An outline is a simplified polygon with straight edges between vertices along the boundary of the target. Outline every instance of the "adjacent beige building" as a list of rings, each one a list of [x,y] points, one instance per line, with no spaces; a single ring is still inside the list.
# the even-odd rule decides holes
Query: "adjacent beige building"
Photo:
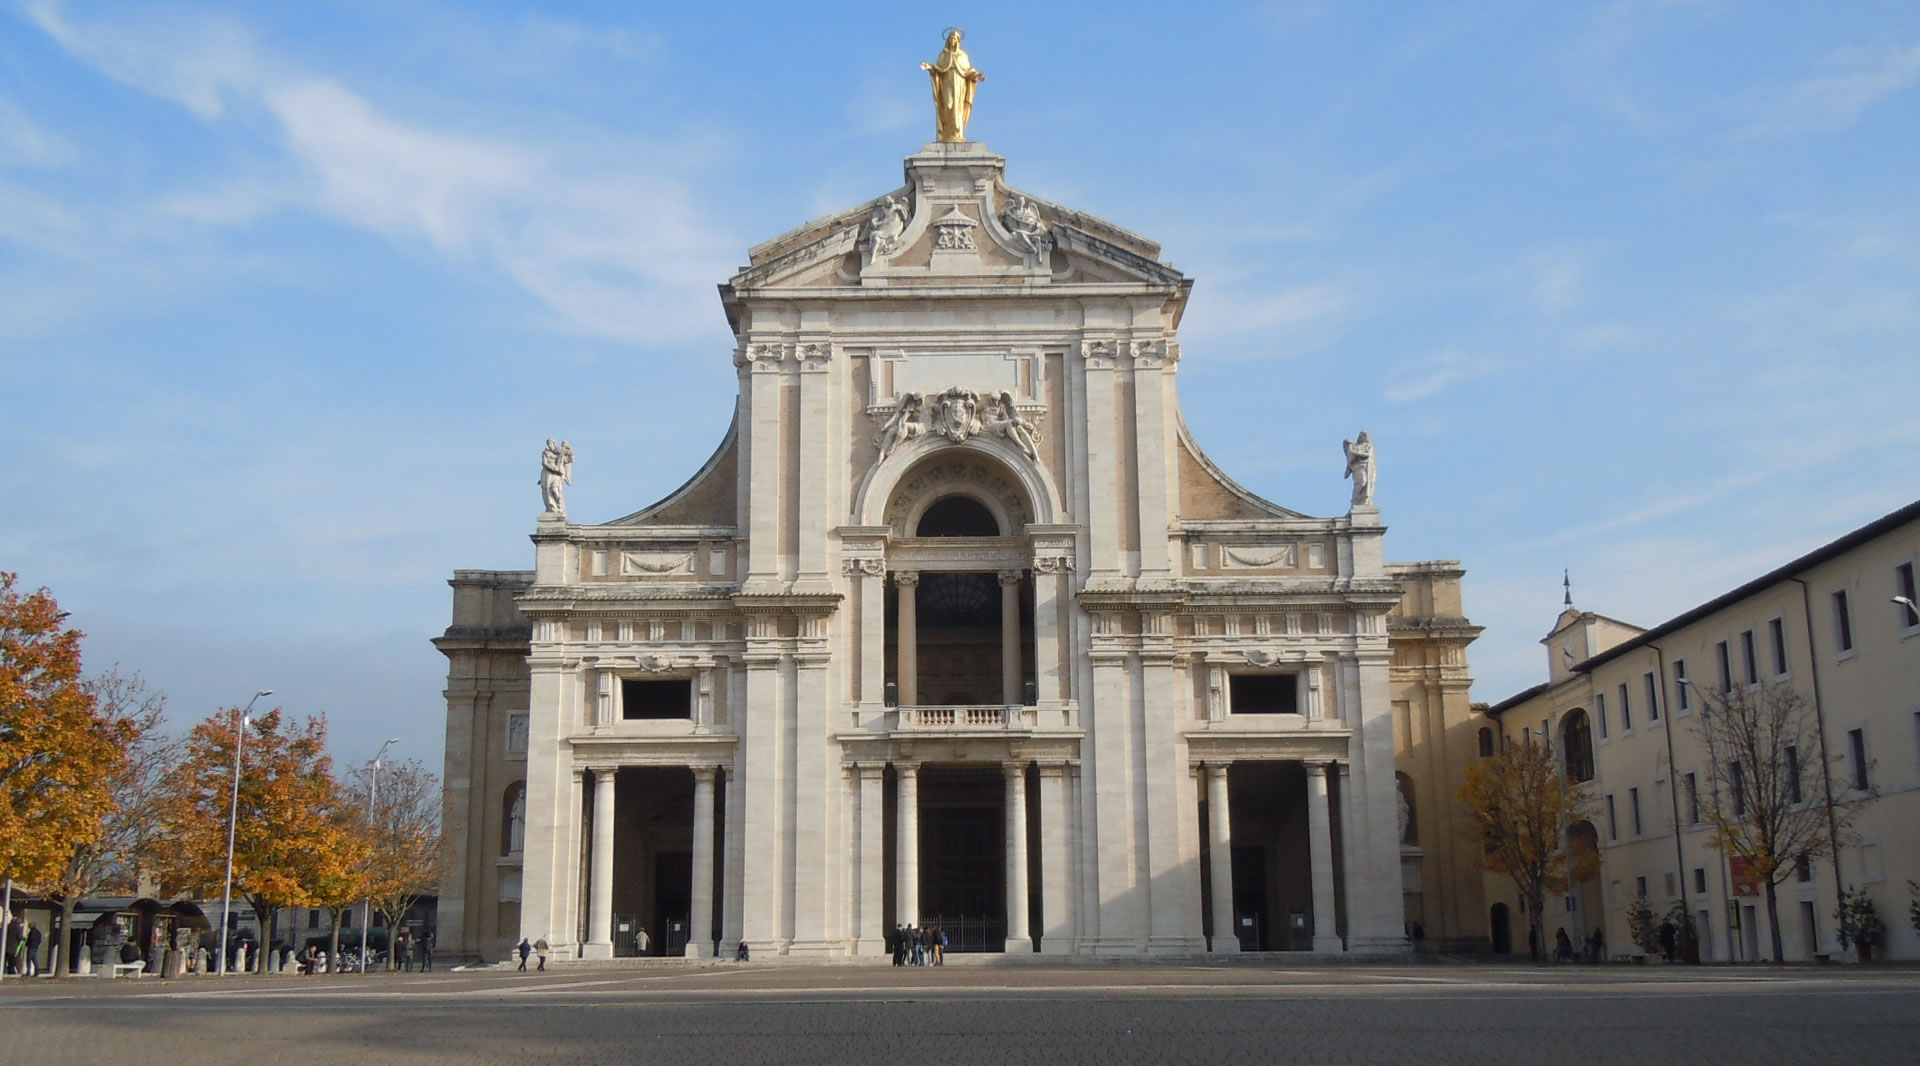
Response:
[[[1417,920],[1432,942],[1469,945],[1484,937],[1478,868],[1461,851],[1450,795],[1475,748],[1465,649],[1479,631],[1464,618],[1457,563],[1387,564],[1369,440],[1347,443],[1354,502],[1347,514],[1316,518],[1262,499],[1235,484],[1200,452],[1178,412],[1179,329],[1192,285],[1146,237],[1007,187],[1003,158],[966,142],[931,144],[906,160],[902,187],[765,243],[720,290],[740,393],[734,419],[708,464],[665,500],[605,523],[579,523],[564,514],[572,449],[550,441],[531,571],[456,571],[452,623],[436,644],[449,660],[446,760],[448,877],[439,899],[441,951],[497,956],[522,937],[548,939],[562,958],[635,954],[643,926],[655,953],[829,956],[877,953],[895,923],[941,924],[960,948],[1112,957],[1265,949],[1397,953]]]
[[[1626,907],[1643,896],[1657,915],[1678,905],[1694,917],[1704,961],[1754,961],[1772,957],[1764,897],[1741,882],[1701,811],[1716,783],[1695,723],[1703,702],[1724,691],[1788,685],[1810,703],[1818,718],[1811,750],[1792,754],[1803,766],[1825,757],[1837,802],[1863,800],[1852,839],[1835,854],[1800,865],[1776,891],[1786,961],[1843,956],[1834,912],[1838,887],[1861,887],[1872,899],[1889,935],[1875,957],[1920,958],[1920,939],[1908,921],[1909,879],[1920,880],[1920,618],[1911,607],[1920,555],[1920,502],[1901,509],[1649,630],[1568,606],[1545,639],[1550,680],[1488,708],[1491,724],[1511,744],[1547,736],[1569,774],[1587,780],[1596,802],[1588,820],[1571,828],[1598,844],[1602,872],[1550,905],[1546,929],[1566,928],[1575,939],[1602,928],[1609,954],[1635,953]],[[1489,937],[1497,946],[1525,952],[1525,924],[1505,877],[1488,877]],[[1820,803],[1808,774],[1804,803]]]

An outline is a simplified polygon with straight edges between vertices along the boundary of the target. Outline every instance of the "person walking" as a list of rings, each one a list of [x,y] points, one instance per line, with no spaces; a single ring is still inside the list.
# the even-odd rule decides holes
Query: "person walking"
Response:
[[[1677,928],[1670,919],[1663,919],[1658,929],[1658,936],[1665,962],[1671,963],[1674,961],[1677,941]]]
[[[545,971],[550,945],[544,936],[535,941],[534,950],[538,957],[537,971]]]
[[[943,928],[936,927],[934,931],[935,966],[943,966],[945,949],[948,945],[948,938]]]
[[[527,971],[527,962],[532,949],[529,941],[524,936],[517,946],[517,950],[520,959],[518,971]]]
[[[413,961],[413,941],[410,933],[402,933],[396,944],[397,969],[404,972],[411,972]]]
[[[38,975],[40,971],[39,962],[39,954],[42,941],[42,934],[40,928],[35,925],[29,925],[26,936],[26,975],[30,977]]]
[[[428,929],[423,936],[420,944],[421,950],[422,972],[432,972],[432,955],[434,944],[434,933],[432,929]]]

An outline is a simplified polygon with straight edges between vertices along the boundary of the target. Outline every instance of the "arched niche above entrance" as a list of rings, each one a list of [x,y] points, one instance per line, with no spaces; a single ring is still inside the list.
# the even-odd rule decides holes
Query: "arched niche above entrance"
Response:
[[[992,513],[1004,536],[1020,536],[1029,523],[1048,524],[1068,520],[1060,517],[1059,494],[1048,473],[1002,440],[979,435],[957,444],[940,437],[923,437],[902,445],[868,471],[856,491],[851,515],[858,525],[890,525],[896,537],[914,536],[922,512],[944,497],[960,493],[978,501]]]
[[[922,521],[931,514],[930,528],[940,528],[944,517],[972,512],[979,518],[989,518],[997,529],[994,533],[961,535],[1018,536],[1033,519],[1025,488],[1011,470],[991,457],[957,447],[944,448],[909,469],[896,483],[886,502],[884,521],[899,536],[924,536]],[[968,503],[986,511],[982,516]]]

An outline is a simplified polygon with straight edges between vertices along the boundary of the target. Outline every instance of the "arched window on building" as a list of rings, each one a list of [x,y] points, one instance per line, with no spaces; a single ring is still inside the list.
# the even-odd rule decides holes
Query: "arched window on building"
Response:
[[[1482,758],[1494,756],[1495,751],[1493,733],[1489,727],[1481,727],[1478,731],[1479,753]]]
[[[1595,775],[1593,748],[1589,719],[1584,709],[1575,709],[1564,717],[1561,726],[1561,750],[1563,754],[1565,772],[1569,779],[1576,782],[1591,781]]]
[[[941,499],[930,506],[921,516],[915,530],[915,535],[921,537],[997,537],[1002,535],[998,521],[987,507],[976,500],[964,495],[952,495]]]
[[[509,787],[505,795],[502,844],[502,855],[512,855],[524,851],[526,820],[525,782],[517,782]]]

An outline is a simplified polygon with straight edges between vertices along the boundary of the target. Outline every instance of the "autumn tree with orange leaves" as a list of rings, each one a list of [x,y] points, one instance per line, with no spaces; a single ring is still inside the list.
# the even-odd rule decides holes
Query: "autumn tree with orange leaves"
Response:
[[[129,728],[125,721],[109,721],[97,714],[97,702],[81,680],[80,631],[62,626],[66,616],[46,588],[25,595],[17,590],[17,574],[0,573],[0,876],[37,884],[58,874],[76,849],[99,838],[104,815],[113,807],[109,780],[122,761]]]
[[[295,722],[276,709],[253,718],[244,738],[233,851],[233,888],[268,925],[261,931],[263,947],[274,943],[278,907],[319,906],[360,861],[350,810],[332,773],[324,717]],[[157,871],[169,888],[213,899],[221,894],[225,872],[229,805],[233,780],[235,729],[241,714],[235,709],[219,712],[194,727],[186,742],[183,759],[164,785],[158,820],[166,842],[157,858]]]
[[[439,777],[415,759],[379,770],[377,780],[371,763],[356,768],[352,774],[356,795],[368,795],[372,809],[366,837],[370,845],[366,866],[368,881],[365,891],[373,909],[383,915],[387,928],[397,937],[403,917],[421,897],[435,893],[443,865],[440,834],[442,795]],[[396,960],[389,951],[389,968]]]
[[[1591,847],[1570,839],[1568,825],[1584,818],[1590,799],[1580,782],[1572,781],[1545,745],[1514,744],[1493,755],[1470,762],[1459,795],[1469,817],[1469,832],[1482,846],[1486,870],[1509,875],[1529,917],[1533,955],[1539,960],[1546,950],[1544,911],[1545,898],[1598,873],[1598,855]]]
[[[149,688],[137,673],[126,673],[115,667],[82,683],[103,723],[122,735],[122,756],[104,777],[111,801],[101,820],[101,831],[91,840],[76,844],[59,870],[36,886],[59,904],[55,930],[70,930],[73,910],[78,900],[105,890],[110,894],[137,895],[141,871],[149,861],[156,839],[154,821],[160,788],[170,768],[168,739],[161,732],[165,697]],[[66,950],[68,936],[53,937],[51,971],[55,977],[65,976],[73,965]]]

